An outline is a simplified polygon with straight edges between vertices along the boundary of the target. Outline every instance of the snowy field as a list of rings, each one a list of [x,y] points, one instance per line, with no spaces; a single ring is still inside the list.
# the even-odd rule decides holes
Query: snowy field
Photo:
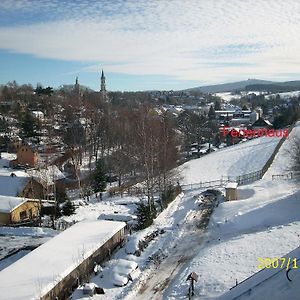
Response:
[[[184,164],[179,168],[182,179],[182,184],[184,185],[215,180],[221,179],[222,176],[237,176],[261,170],[263,166],[267,161],[273,152],[277,144],[281,139],[277,137],[262,137],[253,139],[237,145],[230,146],[197,159],[192,160]]]
[[[136,205],[140,200],[136,197],[126,196],[122,197],[118,196],[114,197],[110,197],[106,195],[103,196],[103,200],[101,201],[96,198],[95,195],[92,195],[89,202],[84,201],[80,200],[73,202],[79,204],[74,215],[61,217],[63,218],[60,219],[70,223],[74,221],[76,222],[81,221],[86,219],[91,220],[97,219],[101,214],[112,215],[128,215],[134,217],[136,209]]]
[[[221,93],[215,93],[214,95],[221,98],[222,99],[227,102],[228,102],[233,99],[240,99],[241,97],[241,95],[239,94],[233,94],[230,92],[225,92]]]

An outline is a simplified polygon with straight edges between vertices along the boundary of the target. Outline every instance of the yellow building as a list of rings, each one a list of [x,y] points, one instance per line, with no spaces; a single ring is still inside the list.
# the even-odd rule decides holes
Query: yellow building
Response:
[[[0,225],[7,225],[17,223],[30,221],[35,219],[39,216],[40,210],[40,204],[38,200],[29,199],[18,197],[0,196]]]

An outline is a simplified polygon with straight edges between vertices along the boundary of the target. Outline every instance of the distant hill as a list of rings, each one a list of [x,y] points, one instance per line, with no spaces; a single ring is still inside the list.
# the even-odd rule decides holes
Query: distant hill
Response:
[[[232,91],[241,90],[245,90],[246,86],[256,85],[265,84],[275,84],[276,82],[254,79],[248,79],[248,80],[230,83],[220,84],[216,85],[204,86],[197,87],[188,89],[188,91],[194,90],[198,90],[203,92],[206,93],[230,92]]]
[[[300,90],[300,81],[288,81],[286,82],[280,82],[268,84],[255,84],[247,85],[245,88],[246,91],[265,91],[273,93],[289,92],[292,91]]]
[[[218,93],[223,92],[244,91],[264,91],[273,93],[288,92],[293,91],[300,90],[300,80],[296,81],[276,82],[254,79],[248,79],[248,80],[230,83],[206,86],[202,86],[188,89],[185,91],[200,91],[206,93]]]

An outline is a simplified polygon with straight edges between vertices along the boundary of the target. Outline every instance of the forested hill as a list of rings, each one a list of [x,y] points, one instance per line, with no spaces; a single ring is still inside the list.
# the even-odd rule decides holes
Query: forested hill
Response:
[[[300,90],[300,81],[289,81],[287,82],[283,82],[268,84],[255,84],[247,85],[245,89],[247,91],[267,91],[273,93],[288,92],[293,91]]]

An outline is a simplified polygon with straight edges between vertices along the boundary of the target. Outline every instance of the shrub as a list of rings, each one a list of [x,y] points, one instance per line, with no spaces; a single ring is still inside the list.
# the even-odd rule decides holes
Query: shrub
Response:
[[[69,216],[75,213],[75,207],[73,203],[69,200],[67,200],[63,207],[62,211],[63,215],[68,216]]]

